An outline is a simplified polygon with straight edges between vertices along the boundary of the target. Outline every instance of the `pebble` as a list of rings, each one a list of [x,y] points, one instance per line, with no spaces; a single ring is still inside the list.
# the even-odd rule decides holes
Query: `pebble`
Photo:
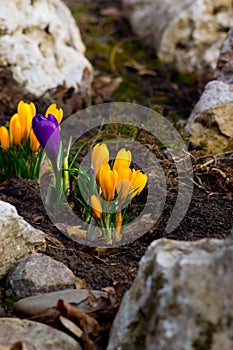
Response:
[[[7,284],[18,298],[23,298],[31,296],[54,291],[61,290],[74,287],[75,283],[75,276],[71,270],[67,266],[62,263],[55,260],[50,257],[40,253],[36,253],[29,256],[25,258],[20,260],[14,269],[8,274]]]
[[[84,311],[88,311],[87,306],[84,302],[88,296],[89,292],[85,289],[67,289],[63,290],[54,292],[46,293],[42,295],[28,297],[17,301],[14,305],[14,309],[15,311],[28,316],[32,316],[49,308],[56,306],[59,299],[65,300],[66,302],[79,304],[79,308]],[[95,295],[96,298],[100,298],[102,296],[107,296],[106,292],[92,290],[91,292]]]

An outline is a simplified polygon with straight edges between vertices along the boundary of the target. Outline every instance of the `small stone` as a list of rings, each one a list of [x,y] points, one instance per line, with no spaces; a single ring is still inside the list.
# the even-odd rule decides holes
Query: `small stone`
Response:
[[[0,249],[0,279],[6,275],[10,269],[15,263],[22,258],[45,248],[46,244],[45,238],[45,234],[41,231],[33,227],[28,223],[20,216],[18,214],[15,207],[8,203],[0,200],[0,236],[1,240]]]
[[[11,346],[20,340],[24,344],[27,350],[81,350],[80,346],[73,338],[62,332],[46,325],[32,321],[26,320],[22,320],[15,318],[1,318],[0,321],[0,346]]]
[[[8,286],[10,287],[18,298],[24,298],[26,297],[68,288],[74,287],[75,283],[75,277],[72,271],[66,266],[62,263],[55,260],[43,254],[37,253],[30,256],[20,261],[15,268],[9,275],[7,281]]]
[[[89,291],[85,289],[68,289],[59,291],[47,293],[41,295],[28,297],[17,301],[14,305],[14,310],[20,313],[25,315],[32,316],[46,309],[51,308],[56,306],[59,299],[61,299],[69,303],[75,303],[79,304],[79,308],[85,311],[89,311],[87,309],[87,305],[83,303],[88,296],[89,295]],[[92,292],[97,299],[103,296],[107,296],[107,294],[101,291],[97,291],[93,290]]]

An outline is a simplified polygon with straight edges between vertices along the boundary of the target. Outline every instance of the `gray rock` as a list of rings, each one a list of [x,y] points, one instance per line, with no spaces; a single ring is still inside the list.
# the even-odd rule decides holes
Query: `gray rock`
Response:
[[[7,274],[10,268],[20,259],[32,253],[34,253],[41,249],[45,249],[45,234],[41,231],[34,228],[29,224],[20,216],[18,214],[15,207],[6,202],[0,201],[0,236],[1,240],[0,249],[0,279]]]
[[[149,45],[155,49],[158,55],[164,62],[173,63],[179,71],[193,72],[207,68],[215,68],[220,48],[227,33],[232,24],[233,7],[231,0],[214,1],[210,0],[143,0],[123,0],[125,12],[130,20],[134,30],[146,40]]]
[[[191,141],[196,144],[201,144],[205,146],[208,153],[219,153],[224,151],[224,149],[229,148],[233,139],[233,115],[232,111],[233,105],[233,86],[220,81],[211,81],[206,85],[203,93],[192,112],[188,120],[185,128],[187,132],[190,132],[191,136]]]
[[[7,284],[13,291],[17,297],[22,298],[48,292],[74,287],[75,281],[75,277],[72,271],[62,263],[55,260],[43,254],[37,253],[25,258],[21,260],[13,270],[13,271],[9,273],[7,280]]]
[[[11,346],[16,342],[20,341],[24,344],[24,348],[28,350],[81,350],[80,345],[72,338],[65,333],[43,324],[27,320],[22,320],[15,318],[1,318],[0,321],[0,346]]]
[[[195,242],[183,242],[161,239],[152,243],[141,261],[138,274],[133,284],[124,297],[119,311],[113,324],[107,350],[191,350],[197,349],[222,350],[233,350],[233,295],[232,291],[233,279],[233,241],[206,240],[206,239]]]
[[[28,297],[20,300],[15,303],[14,306],[15,311],[25,315],[32,316],[48,308],[56,306],[59,299],[65,300],[66,302],[79,304],[79,309],[82,309],[84,311],[91,311],[86,309],[86,304],[83,303],[89,294],[88,290],[84,289],[68,289],[54,292],[46,293],[41,295]],[[107,296],[107,294],[101,291],[96,291],[92,291],[96,298],[100,298],[102,296]]]
[[[8,85],[14,83],[29,92],[37,96],[44,94],[47,90],[55,88],[59,85],[64,85],[68,87],[73,87],[77,90],[87,91],[89,89],[93,74],[91,65],[84,55],[85,47],[82,41],[79,30],[67,6],[60,0],[39,0],[35,1],[25,0],[1,0],[0,5],[0,82],[8,76]]]
[[[217,63],[217,66],[215,72],[215,78],[228,84],[233,84],[233,26],[229,31],[227,37],[222,46],[220,52]]]

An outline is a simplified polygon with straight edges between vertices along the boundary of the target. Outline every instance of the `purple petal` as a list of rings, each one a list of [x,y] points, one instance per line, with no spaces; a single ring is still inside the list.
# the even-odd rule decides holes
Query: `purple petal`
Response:
[[[48,118],[40,114],[38,114],[33,118],[32,123],[32,127],[35,134],[42,148],[44,148],[49,158],[57,156],[60,144],[60,132],[59,128],[58,123],[55,117],[51,114],[48,115]]]

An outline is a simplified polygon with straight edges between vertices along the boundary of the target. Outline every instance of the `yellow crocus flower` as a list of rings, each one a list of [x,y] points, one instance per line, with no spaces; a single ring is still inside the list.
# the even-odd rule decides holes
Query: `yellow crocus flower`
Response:
[[[26,140],[29,137],[32,126],[32,120],[36,113],[36,109],[34,103],[25,103],[22,99],[18,104],[17,111],[18,113],[18,117],[21,125],[22,139],[22,140]]]
[[[61,108],[57,108],[57,107],[56,103],[54,103],[52,104],[48,107],[46,111],[45,116],[48,117],[48,114],[52,114],[57,120],[59,124],[60,124],[63,117],[63,109]]]
[[[30,134],[30,147],[32,152],[35,153],[37,152],[40,146],[40,144],[38,140],[33,131],[33,129],[31,129]]]
[[[133,198],[133,197],[141,192],[145,186],[147,182],[147,175],[142,173],[140,170],[138,170],[127,168],[120,168],[118,171],[118,180],[116,188],[118,193],[119,198],[119,202],[121,203],[125,202],[125,201]]]
[[[9,128],[10,142],[12,146],[12,144],[16,145],[19,145],[21,141],[22,137],[22,129],[21,124],[18,117],[18,114],[15,114],[11,117],[10,122]]]
[[[5,126],[1,126],[0,129],[0,143],[3,149],[6,150],[10,148],[10,138],[8,130]]]
[[[132,198],[136,195],[141,193],[141,192],[144,188],[146,186],[147,180],[147,175],[142,173],[140,170],[136,170],[134,168],[132,171],[132,175],[130,180],[132,184],[134,191],[132,194],[131,198]]]
[[[90,199],[91,201],[91,203],[92,211],[96,219],[101,219],[102,213],[102,206],[100,200],[96,195],[92,195]]]
[[[131,152],[125,150],[127,149],[123,148],[117,154],[116,158],[114,162],[113,169],[117,171],[121,168],[128,168],[130,166],[131,160]]]
[[[94,174],[95,178],[96,178],[100,169],[104,164],[109,162],[109,151],[107,146],[105,145],[107,144],[96,144],[93,149],[92,154],[92,159],[94,170]]]
[[[100,169],[98,173],[98,182],[103,192],[104,197],[107,201],[111,202],[114,198],[115,192],[118,176],[116,170],[111,170],[111,169],[108,163],[105,163]]]

